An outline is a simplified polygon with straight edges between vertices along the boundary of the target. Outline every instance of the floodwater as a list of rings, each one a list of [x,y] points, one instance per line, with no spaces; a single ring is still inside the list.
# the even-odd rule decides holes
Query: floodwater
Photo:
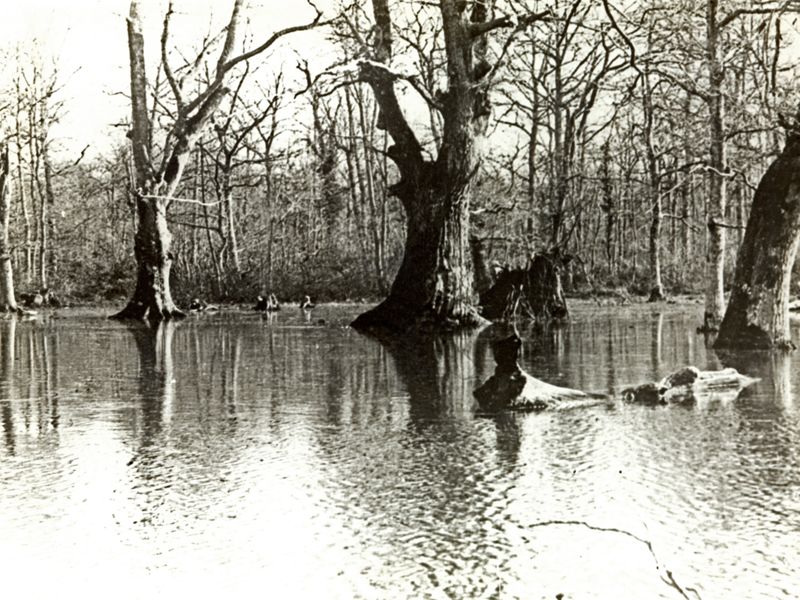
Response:
[[[716,356],[695,332],[701,307],[578,308],[569,326],[544,332],[526,332],[524,366],[540,379],[589,391],[617,393],[623,386],[653,380],[682,365],[731,366],[762,380],[735,401],[655,408],[620,404],[489,418],[475,415],[471,391],[491,374],[490,331],[449,339],[430,339],[387,345],[344,327],[360,307],[321,307],[306,319],[298,309],[286,309],[275,318],[244,313],[198,316],[155,330],[66,311],[34,321],[0,320],[0,591],[4,597],[189,597],[358,598],[680,598],[666,571],[689,598],[800,598],[800,354]]]

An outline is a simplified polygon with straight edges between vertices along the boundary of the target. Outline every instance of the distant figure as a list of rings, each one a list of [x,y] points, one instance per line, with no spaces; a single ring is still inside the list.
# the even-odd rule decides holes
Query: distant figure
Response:
[[[43,306],[45,300],[44,296],[40,293],[23,293],[19,295],[21,303],[26,306],[32,307],[39,308]]]
[[[310,310],[314,308],[315,306],[312,302],[310,296],[306,295],[305,295],[303,300],[300,305],[301,310]]]
[[[266,299],[262,295],[258,295],[256,303],[253,307],[253,310],[261,312],[268,310],[268,300]]]
[[[218,306],[212,304],[208,304],[204,301],[194,297],[190,303],[189,308],[190,312],[215,312],[219,310]]]
[[[276,295],[271,293],[268,298],[266,310],[272,312],[281,310],[281,307]]]

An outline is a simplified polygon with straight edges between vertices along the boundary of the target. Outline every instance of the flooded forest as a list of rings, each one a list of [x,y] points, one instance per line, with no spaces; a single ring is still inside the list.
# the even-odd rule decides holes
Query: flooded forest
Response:
[[[303,598],[796,598],[800,592],[800,422],[798,380],[800,201],[800,4],[791,0],[305,0],[289,3],[272,0],[42,0],[11,9],[0,28],[0,568],[14,595],[141,598],[167,595]]]

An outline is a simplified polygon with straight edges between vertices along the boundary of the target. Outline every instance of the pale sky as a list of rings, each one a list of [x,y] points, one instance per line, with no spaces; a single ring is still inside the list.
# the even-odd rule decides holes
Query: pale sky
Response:
[[[0,21],[0,46],[11,51],[17,43],[24,45],[39,39],[42,55],[57,58],[64,88],[63,93],[67,111],[60,126],[53,133],[65,154],[78,153],[88,142],[93,145],[92,154],[103,153],[123,138],[125,132],[110,125],[127,117],[129,109],[126,99],[115,93],[128,91],[128,61],[125,17],[128,11],[129,0],[26,0],[5,3],[3,17]],[[221,29],[231,10],[233,0],[175,0],[176,15],[173,21],[172,31],[176,46],[185,43],[191,46],[200,42],[211,24],[214,33]],[[251,20],[250,28],[256,46],[278,29],[307,22],[313,17],[313,10],[302,0],[251,0],[246,14]],[[325,46],[321,34],[302,34],[290,35],[266,60],[278,69],[284,61],[294,71],[297,51],[313,60],[324,61]],[[153,57],[150,73],[154,72],[165,2],[161,0],[141,0],[148,54]],[[319,0],[318,5],[322,10],[333,5],[331,0]]]

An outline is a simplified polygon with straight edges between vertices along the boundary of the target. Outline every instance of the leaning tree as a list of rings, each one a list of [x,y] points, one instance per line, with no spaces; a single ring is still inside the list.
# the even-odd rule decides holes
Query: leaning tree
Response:
[[[734,281],[728,306],[714,348],[749,349],[792,348],[789,317],[790,284],[792,271],[800,242],[800,109],[791,121],[786,123],[787,133],[785,147],[768,168],[756,190],[743,241],[738,253]]]
[[[357,329],[403,331],[422,324],[437,329],[475,326],[482,321],[474,305],[473,274],[469,243],[469,210],[472,184],[481,162],[481,139],[485,134],[490,114],[489,86],[509,46],[510,38],[501,46],[494,64],[489,63],[489,34],[501,28],[510,28],[516,32],[546,17],[546,12],[494,17],[494,0],[439,0],[437,12],[444,38],[447,80],[445,89],[429,96],[414,76],[399,73],[393,66],[393,22],[388,0],[372,0],[374,23],[370,39],[360,41],[366,55],[359,62],[359,79],[370,84],[379,108],[377,128],[387,131],[394,143],[386,151],[399,170],[399,181],[392,185],[391,192],[401,201],[406,213],[407,227],[404,257],[387,298],[380,304],[357,318],[352,325]],[[442,116],[442,129],[435,159],[427,157],[399,102],[396,87],[397,80],[407,80]]]
[[[136,205],[137,227],[135,238],[135,254],[137,265],[136,287],[127,306],[113,317],[124,319],[148,319],[158,321],[182,316],[172,298],[170,288],[170,270],[173,259],[167,213],[179,185],[184,169],[203,130],[228,92],[226,81],[234,68],[264,52],[285,35],[313,28],[320,23],[321,13],[314,7],[316,15],[312,22],[274,32],[262,45],[238,55],[234,55],[244,0],[234,0],[232,13],[225,29],[224,40],[210,80],[190,98],[184,92],[193,83],[190,76],[202,66],[210,46],[206,42],[197,58],[174,72],[168,60],[169,30],[174,9],[170,0],[163,22],[161,41],[161,69],[168,83],[174,104],[171,125],[166,131],[154,132],[153,111],[148,104],[149,86],[145,66],[145,51],[139,0],[131,0],[127,26],[129,52],[132,119],[129,134],[133,162],[132,193]],[[154,134],[162,134],[165,141],[160,161],[155,156]],[[154,98],[154,106],[159,106],[162,100]]]

